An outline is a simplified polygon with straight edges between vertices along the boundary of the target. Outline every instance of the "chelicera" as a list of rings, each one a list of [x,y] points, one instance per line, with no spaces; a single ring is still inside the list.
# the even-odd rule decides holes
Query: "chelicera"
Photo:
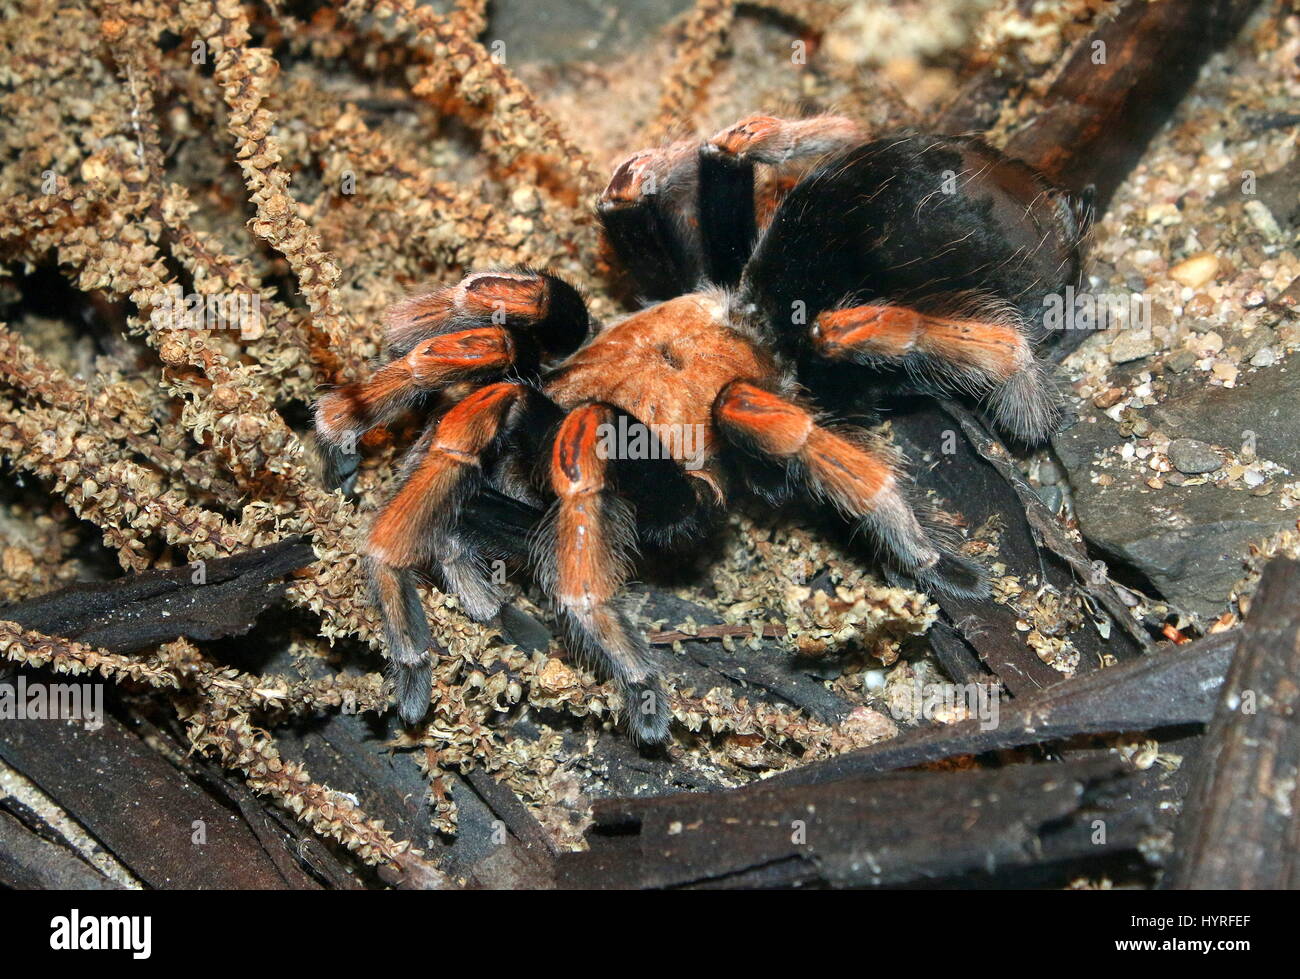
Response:
[[[331,484],[350,490],[358,458],[349,448],[360,434],[415,407],[434,416],[406,457],[400,487],[373,520],[365,550],[374,597],[383,619],[398,709],[406,722],[417,723],[429,706],[434,645],[415,585],[426,576],[456,596],[469,616],[489,621],[503,606],[503,590],[492,569],[501,562],[524,562],[554,604],[570,648],[604,668],[622,694],[632,736],[649,744],[667,739],[671,714],[664,682],[644,639],[618,604],[639,547],[689,547],[742,491],[777,502],[799,492],[835,507],[875,542],[884,561],[922,587],[980,596],[988,591],[983,572],[916,514],[896,452],[861,428],[831,422],[832,414],[856,413],[884,388],[955,394],[974,400],[1004,433],[1029,444],[1047,438],[1059,419],[1059,397],[1036,353],[1045,299],[1079,282],[1088,204],[975,138],[903,133],[873,139],[845,117],[821,116],[796,122],[756,115],[702,142],[681,142],[635,154],[618,167],[597,206],[609,243],[647,305],[602,327],[592,323],[579,292],[549,271],[518,269],[473,273],[456,286],[409,299],[387,312],[384,355],[369,377],[325,395],[315,418]]]

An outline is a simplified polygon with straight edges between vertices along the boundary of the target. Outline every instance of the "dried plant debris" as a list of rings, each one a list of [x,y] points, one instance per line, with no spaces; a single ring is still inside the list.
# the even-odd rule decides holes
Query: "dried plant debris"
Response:
[[[355,373],[378,352],[383,308],[424,285],[454,281],[470,267],[548,265],[586,290],[596,316],[616,315],[630,298],[599,243],[589,204],[612,160],[666,136],[708,132],[752,112],[840,108],[873,128],[924,123],[958,100],[971,73],[992,68],[1025,81],[992,132],[1002,142],[1063,58],[1113,6],[1098,0],[1044,6],[993,0],[938,3],[924,25],[905,15],[916,3],[879,0],[665,0],[611,13],[588,33],[536,31],[524,4],[398,0],[285,8],[220,0],[112,0],[89,6],[7,0],[0,23],[0,192],[8,204],[0,218],[0,604],[24,602],[76,581],[163,570],[180,580],[207,563],[305,536],[315,562],[283,578],[286,634],[251,633],[274,653],[264,671],[232,666],[206,637],[179,638],[132,653],[0,617],[0,655],[26,668],[107,678],[123,693],[123,710],[162,705],[189,745],[400,886],[459,886],[437,861],[456,829],[470,771],[516,794],[556,849],[582,849],[598,797],[739,785],[884,742],[914,726],[962,722],[970,712],[919,710],[910,693],[943,677],[922,638],[940,614],[926,596],[879,579],[862,552],[798,515],[737,514],[696,574],[644,590],[633,617],[654,635],[674,683],[675,740],[666,758],[644,759],[613,734],[618,696],[569,657],[525,588],[515,594],[536,643],[469,620],[446,594],[422,593],[440,658],[428,721],[413,731],[375,721],[386,749],[423,779],[426,826],[397,833],[342,785],[313,781],[287,720],[385,711],[378,632],[357,550],[405,433],[378,433],[367,447],[353,500],[322,490],[306,410],[321,389]],[[1252,533],[1225,535],[1216,572],[1235,574],[1190,596],[1152,571],[1147,577],[1193,612],[1223,612],[1252,534],[1294,528],[1293,433],[1256,400],[1231,401],[1258,386],[1275,406],[1289,395],[1287,363],[1298,342],[1294,130],[1268,121],[1297,102],[1300,22],[1280,16],[1215,63],[1098,227],[1093,287],[1120,287],[1150,296],[1154,327],[1145,341],[1119,330],[1091,340],[1066,364],[1085,410],[1057,445],[1065,471],[1036,456],[1027,472],[1092,541],[1108,539],[1102,489],[1124,489],[1122,508],[1173,493],[1241,502]],[[1079,667],[1068,635],[1090,614],[1075,594],[1003,573],[995,587],[1030,651],[1059,676]],[[966,548],[995,561],[1001,530],[994,523],[968,529]],[[882,19],[902,29],[894,56],[881,60],[869,34]],[[1205,443],[1219,467],[1202,453],[1179,473],[1180,438]],[[1265,550],[1295,551],[1295,535],[1281,534]],[[1238,423],[1259,434],[1251,446],[1229,436]],[[1257,177],[1253,197],[1238,193],[1246,170]],[[101,860],[118,884],[138,882]]]
[[[575,113],[568,85],[550,85],[548,106],[488,35],[482,4],[459,4],[448,13],[405,1],[321,10],[311,19],[231,2],[166,4],[127,2],[75,9],[36,1],[14,4],[2,32],[6,152],[0,178],[9,206],[0,225],[0,298],[12,319],[0,332],[0,449],[17,482],[0,507],[5,533],[0,596],[9,603],[44,593],[57,584],[110,572],[78,557],[99,544],[128,572],[171,567],[182,578],[207,562],[307,534],[317,562],[289,579],[288,600],[318,618],[320,641],[294,640],[304,656],[324,657],[328,642],[379,642],[355,553],[391,455],[381,443],[358,483],[359,505],[321,490],[301,407],[377,352],[381,309],[411,289],[478,267],[518,263],[552,266],[590,288],[598,312],[618,309],[590,276],[604,268],[587,206],[601,166],[651,129],[597,142]],[[132,657],[10,624],[4,647],[10,660],[168,690],[197,747],[247,773],[250,783],[369,861],[395,861],[406,849],[277,755],[269,730],[288,712],[381,707],[375,674],[308,680],[227,669],[196,645],[175,643]],[[460,615],[453,600],[431,591],[426,606],[447,656],[439,666],[431,722],[394,742],[426,767],[437,827],[453,830],[455,810],[446,774],[477,765],[502,774],[513,789],[538,807],[576,806],[572,780],[552,759],[560,737],[542,724],[518,738],[507,723],[524,709],[608,725],[618,704],[591,676],[544,652],[524,653]],[[708,77],[735,36],[769,81],[768,104],[796,101],[806,76],[789,70],[790,27],[833,19],[833,4],[760,4],[778,17],[737,19],[733,3],[704,3],[645,49],[643,60],[673,61],[651,128],[707,126],[704,111],[735,114],[750,95]],[[679,697],[674,709],[686,728],[709,732],[684,751],[725,760],[741,779],[803,756],[866,743],[860,717],[842,731],[787,707],[750,701],[722,687]],[[764,594],[765,612],[805,648],[890,643],[925,629],[927,604],[853,571],[835,576],[839,593]],[[708,108],[706,88],[724,91],[734,107]],[[750,620],[735,597],[724,622]],[[641,70],[642,85],[659,86],[661,75]],[[604,78],[634,75],[606,67]]]

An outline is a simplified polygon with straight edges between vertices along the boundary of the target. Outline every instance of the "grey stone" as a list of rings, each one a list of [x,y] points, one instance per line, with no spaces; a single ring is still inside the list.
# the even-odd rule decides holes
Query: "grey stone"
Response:
[[[1154,340],[1149,331],[1141,331],[1132,330],[1120,332],[1112,341],[1109,354],[1109,358],[1112,363],[1120,364],[1142,359],[1151,355],[1155,352]]]
[[[1258,201],[1262,203],[1276,223],[1284,228],[1300,228],[1300,159],[1293,159],[1289,164],[1274,172],[1260,176],[1257,183]]]
[[[1113,480],[1108,487],[1095,483],[1096,460],[1123,441],[1113,425],[1106,418],[1078,423],[1054,437],[1053,446],[1067,473],[1079,528],[1108,560],[1122,562],[1140,573],[1173,604],[1206,620],[1223,613],[1233,586],[1245,575],[1244,561],[1249,545],[1295,524],[1295,512],[1280,509],[1273,499],[1211,484],[1176,486],[1180,474],[1170,473],[1162,490],[1150,490],[1145,482],[1151,473],[1143,466],[1115,466],[1106,468]]]
[[[1284,365],[1241,375],[1233,388],[1199,386],[1148,409],[1154,426],[1169,436],[1184,437],[1235,448],[1253,439],[1256,457],[1274,462],[1295,473],[1300,471],[1300,370]]]
[[[1278,357],[1275,351],[1270,347],[1265,346],[1254,352],[1250,359],[1250,365],[1256,367],[1270,367],[1277,363]]]
[[[690,0],[638,0],[613,4],[598,0],[552,0],[542,5],[535,0],[494,0],[490,7],[490,19],[484,42],[501,41],[508,61],[555,63],[559,64],[583,61],[609,61],[623,56],[635,46],[642,45],[672,19],[691,6]]]
[[[1253,332],[1241,339],[1241,357],[1248,360],[1271,343],[1275,338],[1270,330],[1262,326],[1257,326]],[[1268,365],[1255,365],[1259,367]]]
[[[1182,373],[1192,368],[1195,364],[1197,359],[1195,354],[1189,349],[1180,349],[1167,356],[1164,362],[1167,369],[1175,373]]]
[[[1198,440],[1186,438],[1179,438],[1172,441],[1168,447],[1167,454],[1171,464],[1182,473],[1189,475],[1196,475],[1215,472],[1222,467],[1223,460],[1220,454],[1211,446]]]
[[[1063,492],[1060,486],[1052,484],[1039,487],[1036,492],[1045,505],[1054,512],[1058,512],[1063,502]]]

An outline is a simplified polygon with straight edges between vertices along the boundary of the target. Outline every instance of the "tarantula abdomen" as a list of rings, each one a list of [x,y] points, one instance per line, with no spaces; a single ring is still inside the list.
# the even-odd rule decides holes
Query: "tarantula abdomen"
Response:
[[[1089,219],[1087,200],[1070,196],[1027,165],[999,153],[977,138],[905,134],[871,141],[834,156],[797,183],[782,202],[745,268],[745,286],[773,321],[786,318],[797,301],[812,314],[849,303],[861,305],[881,300],[900,306],[926,306],[972,297],[1009,305],[1019,314],[1021,325],[1036,329],[1043,319],[1044,298],[1079,282],[1082,266],[1080,247]]]

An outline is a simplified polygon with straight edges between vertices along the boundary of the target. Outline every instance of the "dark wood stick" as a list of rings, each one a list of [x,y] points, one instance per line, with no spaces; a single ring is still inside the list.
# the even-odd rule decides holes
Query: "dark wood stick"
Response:
[[[1177,837],[1176,862],[1169,874],[1168,885],[1179,889],[1292,889],[1300,887],[1300,823],[1294,816],[1300,804],[1300,645],[1300,562],[1278,558],[1266,567],[1206,737],[1204,750],[1186,802]]]
[[[824,885],[837,886],[886,886],[906,883],[951,881],[1039,864],[1045,856],[1054,861],[1094,857],[1138,847],[1150,813],[1124,813],[1133,778],[1115,758],[1064,765],[1019,765],[997,770],[894,774],[843,779],[817,786],[781,786],[764,782],[734,790],[598,802],[594,812],[596,825],[589,852],[561,854],[557,861],[559,886],[589,888]],[[1111,826],[1105,846],[1095,846],[1085,827],[1103,813]]]
[[[170,764],[109,714],[97,730],[59,720],[9,720],[0,725],[0,758],[32,780],[147,885],[162,888],[209,888],[268,889],[317,886],[299,871],[286,878],[246,823]]]
[[[1112,19],[1102,25],[1072,55],[1025,128],[1013,136],[1005,148],[1009,154],[1031,163],[1063,186],[1078,191],[1089,185],[1095,187],[1098,207],[1102,209],[1195,80],[1202,65],[1215,49],[1232,39],[1258,4],[1258,0],[1132,0]]]
[[[119,886],[82,861],[71,852],[37,835],[8,813],[0,809],[0,886],[16,889],[62,890],[112,890]]]
[[[1180,649],[1165,649],[1142,658],[1055,685],[1039,694],[1000,704],[996,725],[975,718],[935,729],[917,729],[890,740],[770,777],[772,784],[815,784],[850,775],[894,770],[960,756],[1067,739],[1077,735],[1160,729],[1208,722],[1238,635],[1231,632],[1206,637]]]
[[[101,582],[77,583],[39,597],[0,609],[0,616],[30,629],[123,653],[142,649],[183,636],[197,640],[211,640],[248,632],[259,614],[282,596],[285,586],[278,580],[315,560],[312,546],[302,537],[294,537],[233,556],[178,568],[147,571]]]

